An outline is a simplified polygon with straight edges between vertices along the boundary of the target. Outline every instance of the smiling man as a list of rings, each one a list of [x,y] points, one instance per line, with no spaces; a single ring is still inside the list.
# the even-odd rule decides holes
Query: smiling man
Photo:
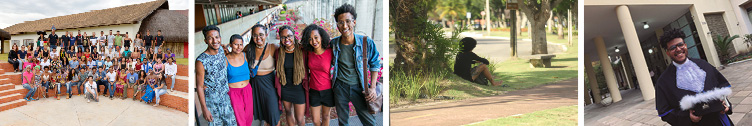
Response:
[[[707,62],[701,59],[687,58],[688,50],[683,38],[685,38],[683,31],[675,29],[664,33],[660,40],[662,47],[666,50],[666,54],[671,58],[672,62],[666,70],[660,77],[655,87],[656,93],[656,108],[658,113],[662,120],[672,125],[688,126],[692,125],[709,126],[731,126],[733,124],[727,114],[731,114],[731,106],[726,98],[732,92],[730,84],[724,76],[714,67]]]
[[[373,40],[369,38],[364,39],[364,35],[354,34],[356,22],[357,14],[354,7],[349,4],[344,4],[336,9],[334,14],[337,24],[337,29],[342,35],[334,38],[330,41],[333,47],[332,74],[333,91],[335,95],[335,104],[340,125],[345,126],[349,125],[348,119],[349,115],[349,107],[348,103],[352,103],[360,120],[362,124],[367,126],[380,125],[375,120],[374,116],[368,112],[368,101],[372,101],[375,96],[376,81],[378,76],[378,72],[381,67],[379,52],[377,51]],[[366,59],[369,66],[370,76],[370,82],[365,82],[364,74],[362,70],[364,66],[362,57]],[[363,47],[367,43],[367,54],[363,54]],[[364,94],[364,90],[368,90],[369,94]],[[369,86],[364,86],[364,83]]]

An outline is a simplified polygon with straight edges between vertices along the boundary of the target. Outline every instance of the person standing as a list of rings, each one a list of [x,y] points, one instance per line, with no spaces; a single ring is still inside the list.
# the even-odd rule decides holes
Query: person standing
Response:
[[[728,115],[732,113],[730,103],[726,97],[732,94],[731,86],[728,80],[713,66],[706,61],[700,59],[688,58],[688,50],[683,38],[687,38],[682,30],[674,29],[666,32],[661,36],[660,41],[663,48],[666,49],[666,54],[673,61],[660,76],[658,82],[655,86],[656,101],[655,105],[659,116],[664,121],[672,125],[691,126],[689,125],[712,126],[725,126],[734,125]]]
[[[227,72],[227,77],[230,89],[228,93],[234,112],[236,119],[237,125],[242,126],[251,125],[254,118],[253,114],[254,110],[253,99],[253,89],[250,83],[250,71],[248,67],[248,63],[245,59],[245,55],[242,51],[243,43],[244,43],[241,36],[237,34],[231,36],[229,45],[224,45],[223,48],[225,49],[226,55],[228,61]],[[232,51],[229,51],[231,47]],[[168,68],[168,70],[172,68]]]
[[[250,80],[253,88],[254,104],[254,117],[261,121],[265,124],[273,126],[279,124],[281,114],[279,99],[281,86],[275,84],[275,59],[273,55],[279,47],[277,44],[267,43],[266,39],[268,36],[266,27],[259,25],[254,25],[251,29],[252,36],[251,41],[252,43],[246,45],[243,49],[243,51],[246,55],[246,62],[250,63],[249,68],[251,71],[251,78]]]
[[[311,111],[312,120],[315,126],[329,126],[330,118],[330,110],[335,106],[331,80],[331,62],[333,58],[332,50],[328,33],[322,28],[312,23],[303,30],[302,39],[303,49],[307,51],[307,64],[309,79],[309,103]]]
[[[275,85],[282,85],[281,94],[281,100],[282,100],[285,112],[287,124],[303,125],[305,124],[304,120],[306,97],[306,91],[304,88],[302,81],[306,76],[306,71],[303,51],[299,48],[291,27],[286,25],[279,27],[278,34],[280,37],[280,42],[282,46],[277,53],[276,70],[277,80]]]
[[[143,39],[144,41],[144,46],[146,50],[147,51],[151,50],[152,46],[151,46],[154,41],[154,37],[150,34],[150,30],[146,30],[146,37],[145,35]]]
[[[157,36],[156,36],[153,45],[154,43],[154,50],[158,51],[162,51],[160,50],[164,42],[164,36],[163,38],[161,30],[158,30]]]
[[[210,126],[232,126],[237,125],[236,118],[233,111],[228,93],[229,89],[227,77],[227,61],[222,48],[221,45],[220,29],[213,25],[205,27],[202,31],[208,48],[196,58],[195,67],[198,99],[199,101],[199,106],[202,112],[204,118],[208,121]]]
[[[373,115],[369,113],[367,103],[376,96],[375,91],[378,73],[381,67],[381,62],[379,53],[376,49],[373,40],[368,37],[366,42],[363,35],[354,34],[357,15],[353,6],[349,4],[344,4],[336,9],[334,14],[337,24],[337,29],[341,34],[341,36],[333,38],[331,42],[333,46],[333,53],[334,57],[332,66],[334,71],[332,80],[335,97],[336,107],[340,125],[348,125],[349,111],[349,104],[351,101],[360,120],[364,125],[369,126],[378,125]],[[364,74],[362,70],[365,66],[360,58],[368,57],[367,61],[370,73],[369,82],[365,82]],[[368,43],[367,55],[363,54],[363,46]],[[368,95],[363,93],[368,91]]]
[[[58,42],[59,38],[59,37],[56,33],[55,31],[57,30],[53,28],[51,34],[48,36],[49,40],[49,44],[51,48],[56,49],[57,47]]]

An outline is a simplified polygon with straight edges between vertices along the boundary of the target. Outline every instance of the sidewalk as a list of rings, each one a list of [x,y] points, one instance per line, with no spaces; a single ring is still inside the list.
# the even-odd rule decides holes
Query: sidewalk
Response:
[[[639,90],[631,89],[621,91],[623,98],[623,100],[606,107],[592,104],[585,107],[584,123],[587,125],[654,125],[658,126],[669,125],[660,119],[656,110],[655,109],[655,100],[644,101]],[[736,125],[752,125],[752,114],[749,114],[752,110],[752,86],[749,85],[752,80],[752,73],[748,72],[752,70],[752,62],[744,62],[728,66],[720,71],[727,79],[731,83],[733,94],[728,98],[733,106],[733,113],[730,117],[732,122]]]
[[[4,126],[27,125],[42,126],[46,125],[65,126],[116,126],[151,125],[168,126],[173,125],[180,126],[188,124],[188,114],[174,109],[161,106],[157,107],[151,106],[154,104],[147,104],[129,99],[124,100],[118,99],[111,100],[100,95],[100,102],[95,102],[87,103],[83,96],[74,96],[70,99],[61,98],[59,101],[51,98],[46,98],[36,101],[29,102],[24,106],[0,112],[0,125]]]
[[[392,125],[462,125],[496,118],[528,113],[565,106],[577,105],[578,94],[577,91],[577,79],[570,79],[551,84],[543,85],[529,89],[522,90],[510,91],[502,95],[461,100],[455,101],[434,103],[423,105],[419,105],[406,108],[392,108],[390,116]]]

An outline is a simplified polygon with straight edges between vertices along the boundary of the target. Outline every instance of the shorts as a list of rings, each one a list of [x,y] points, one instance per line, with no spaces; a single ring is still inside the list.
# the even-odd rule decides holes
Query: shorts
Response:
[[[472,81],[472,82],[483,85],[487,85],[489,84],[488,81],[485,76],[480,76],[479,73],[480,75],[482,71],[478,70],[478,66],[476,66],[472,68],[471,71],[472,76],[470,77],[474,76],[478,76],[473,80]]]
[[[282,85],[281,94],[282,100],[285,101],[290,102],[294,104],[305,104],[305,92],[303,88],[302,84],[295,85],[293,84],[287,84],[283,86]]]
[[[335,106],[334,101],[334,95],[332,89],[328,89],[320,91],[311,89],[310,91],[309,89],[309,96],[310,106],[312,107],[316,107],[322,105],[329,107],[333,107]]]

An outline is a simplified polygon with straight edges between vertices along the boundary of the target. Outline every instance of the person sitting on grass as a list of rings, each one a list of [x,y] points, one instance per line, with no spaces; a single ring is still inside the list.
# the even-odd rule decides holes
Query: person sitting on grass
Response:
[[[475,83],[486,85],[490,82],[493,86],[497,86],[508,87],[508,85],[502,85],[502,81],[495,81],[487,66],[490,62],[486,59],[480,57],[472,51],[476,46],[477,42],[474,38],[466,37],[460,40],[462,45],[462,49],[456,56],[456,60],[454,66],[454,73],[462,78]],[[471,66],[476,63],[482,63],[472,68]],[[479,76],[482,74],[484,76]]]

